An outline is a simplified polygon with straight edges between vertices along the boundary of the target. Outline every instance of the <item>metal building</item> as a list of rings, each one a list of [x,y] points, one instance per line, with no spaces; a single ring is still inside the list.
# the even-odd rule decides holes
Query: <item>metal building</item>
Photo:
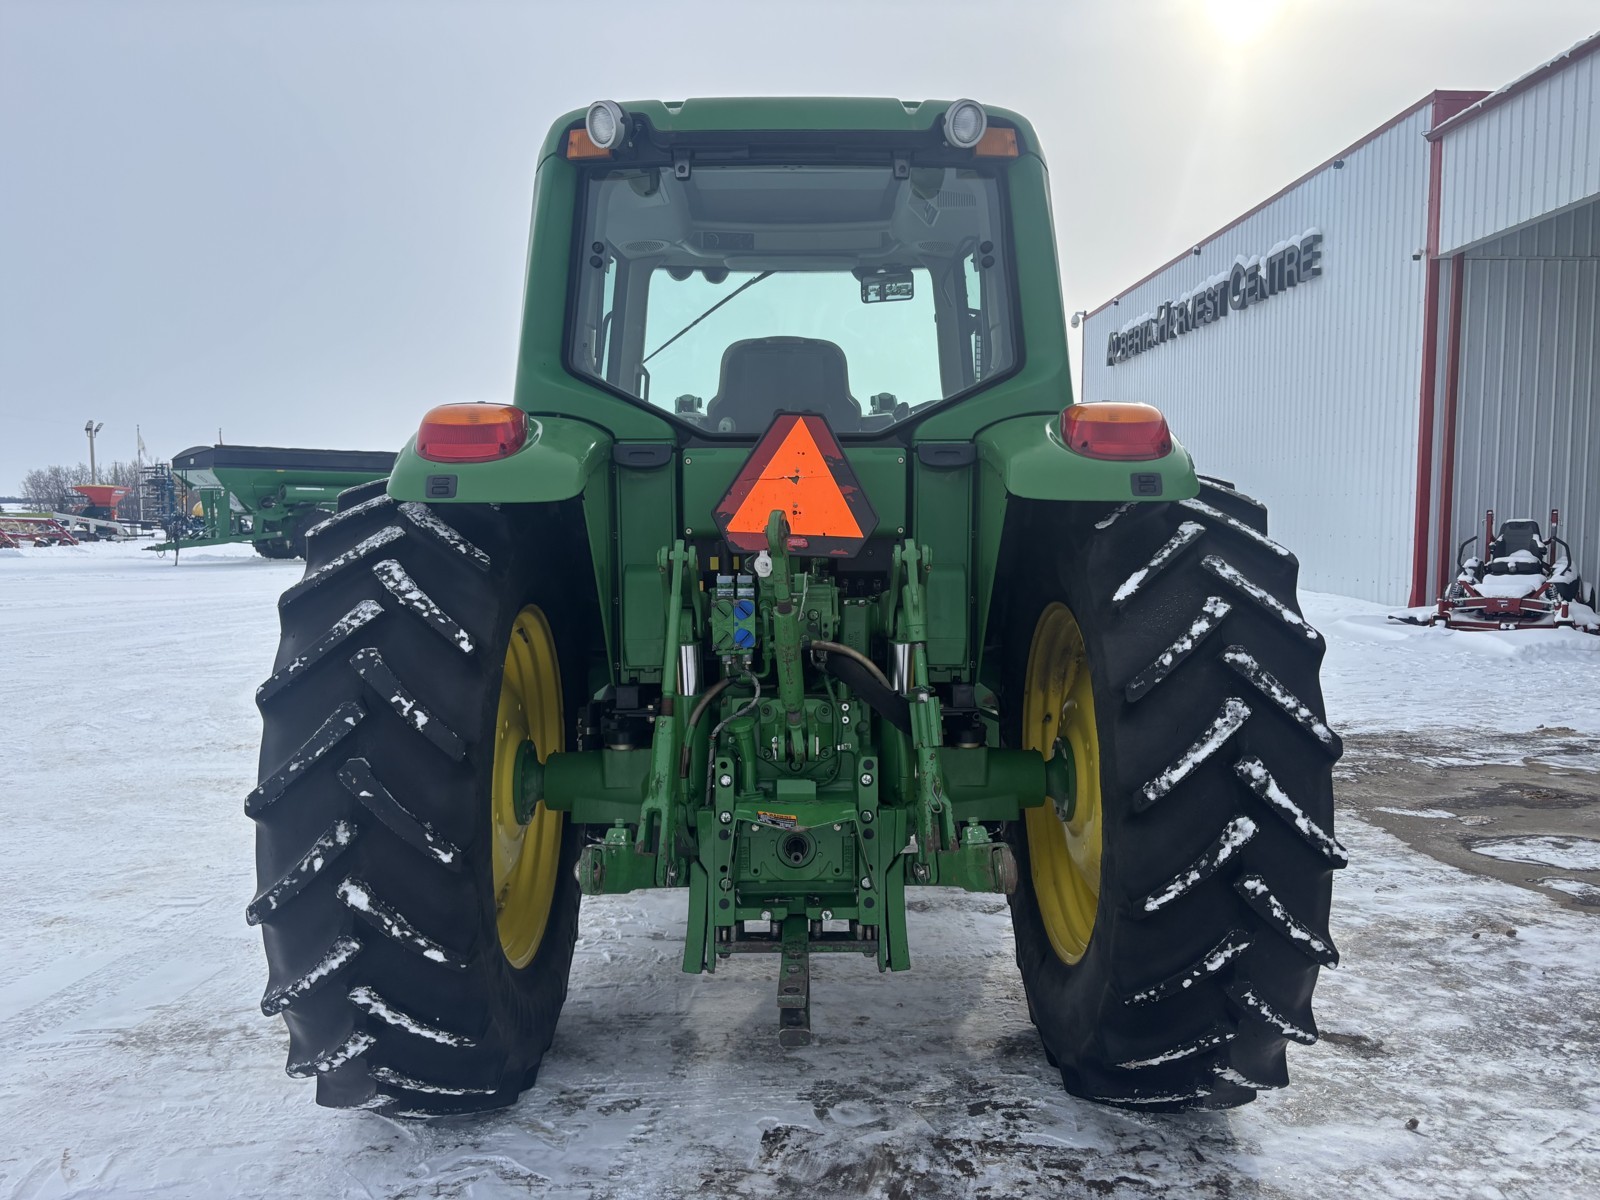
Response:
[[[1475,530],[1484,509],[1541,520],[1556,506],[1579,568],[1600,576],[1600,175],[1600,39],[1600,33],[1496,92],[1434,92],[1086,316],[1083,400],[1144,400],[1161,407],[1204,471],[1230,479],[1270,504],[1274,532],[1302,558],[1302,585],[1396,604],[1429,602],[1454,570],[1455,543]]]

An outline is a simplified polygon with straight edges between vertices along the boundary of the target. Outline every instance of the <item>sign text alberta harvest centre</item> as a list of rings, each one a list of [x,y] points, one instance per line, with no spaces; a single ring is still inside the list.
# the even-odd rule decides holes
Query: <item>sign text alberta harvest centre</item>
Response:
[[[1275,246],[1266,256],[1238,260],[1229,272],[1213,277],[1199,287],[1175,300],[1162,302],[1154,312],[1109,336],[1106,363],[1110,367],[1226,316],[1230,310],[1240,311],[1322,275],[1322,232],[1313,228],[1296,239]]]

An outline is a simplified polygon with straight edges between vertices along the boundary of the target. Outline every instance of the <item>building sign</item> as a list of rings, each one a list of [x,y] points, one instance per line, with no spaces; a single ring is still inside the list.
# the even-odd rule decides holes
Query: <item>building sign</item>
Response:
[[[1109,336],[1106,363],[1110,367],[1227,316],[1230,311],[1241,311],[1322,275],[1322,232],[1312,228],[1296,239],[1273,246],[1267,255],[1238,260],[1229,272],[1217,275],[1177,299],[1161,303],[1157,309]]]

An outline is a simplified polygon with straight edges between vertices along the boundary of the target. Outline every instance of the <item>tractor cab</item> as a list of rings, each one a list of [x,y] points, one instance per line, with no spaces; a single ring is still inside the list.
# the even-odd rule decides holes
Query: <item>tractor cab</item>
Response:
[[[641,131],[628,152],[582,179],[575,301],[566,355],[570,371],[619,395],[650,405],[702,436],[753,440],[780,411],[821,412],[841,435],[880,433],[917,412],[985,387],[1011,372],[1018,358],[1001,167],[1005,161],[942,145],[849,154],[842,160],[790,144],[749,147],[737,155],[702,145],[694,157]]]

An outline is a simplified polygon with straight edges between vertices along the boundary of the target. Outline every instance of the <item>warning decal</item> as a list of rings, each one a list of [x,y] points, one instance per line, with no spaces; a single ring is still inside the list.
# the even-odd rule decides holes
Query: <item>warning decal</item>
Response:
[[[790,529],[789,550],[797,555],[848,557],[856,553],[876,526],[877,518],[824,417],[817,414],[781,413],[759,441],[715,511],[716,523],[730,547],[750,553],[766,548],[766,525],[773,510],[783,511]]]

